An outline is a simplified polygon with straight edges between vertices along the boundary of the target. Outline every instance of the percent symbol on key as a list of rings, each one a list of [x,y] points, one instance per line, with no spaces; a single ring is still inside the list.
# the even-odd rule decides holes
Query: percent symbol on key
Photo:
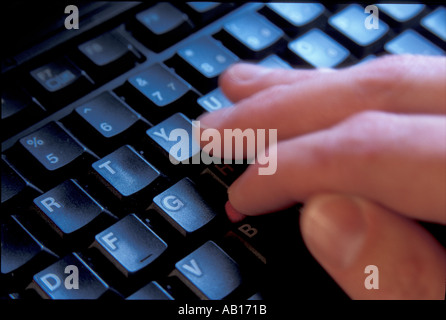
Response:
[[[43,145],[44,143],[44,141],[36,138],[37,137],[33,137],[32,139],[27,140],[27,144],[35,147],[36,149],[39,145]]]

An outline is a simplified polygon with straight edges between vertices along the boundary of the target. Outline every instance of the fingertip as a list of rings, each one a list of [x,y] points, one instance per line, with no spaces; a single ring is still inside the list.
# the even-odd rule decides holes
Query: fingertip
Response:
[[[235,103],[248,97],[267,86],[264,75],[271,73],[273,69],[251,63],[243,62],[229,66],[230,67],[223,72],[219,78],[219,86],[226,97],[234,103]]]
[[[204,113],[197,118],[196,121],[199,122],[201,131],[202,130],[211,128],[215,128],[217,129],[223,127],[225,127],[225,123],[229,121],[230,121],[230,115],[233,111],[233,107],[226,107],[228,108],[224,108],[210,112],[208,112]]]
[[[273,69],[265,67],[257,64],[249,63],[243,62],[245,63],[239,63],[232,65],[227,69],[225,71],[222,75],[223,80],[233,82],[238,84],[254,80],[263,75],[271,72]]]
[[[225,208],[228,219],[233,223],[237,223],[243,220],[246,216],[235,209],[229,201],[227,201],[225,205]]]

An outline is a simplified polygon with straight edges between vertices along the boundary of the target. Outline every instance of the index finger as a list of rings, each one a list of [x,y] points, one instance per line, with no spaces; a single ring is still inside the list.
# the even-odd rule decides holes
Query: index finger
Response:
[[[226,95],[231,99],[232,94],[239,96],[245,91],[250,94],[231,107],[206,114],[199,118],[203,126],[220,130],[227,128],[277,129],[279,140],[329,127],[356,113],[367,110],[377,110],[404,113],[446,114],[446,57],[407,56],[389,56],[361,65],[332,72],[289,70],[271,70],[264,76],[240,83],[234,82],[233,77],[223,76],[221,83]],[[308,75],[309,71],[317,73],[314,77]],[[299,72],[305,72],[305,76],[300,78]]]

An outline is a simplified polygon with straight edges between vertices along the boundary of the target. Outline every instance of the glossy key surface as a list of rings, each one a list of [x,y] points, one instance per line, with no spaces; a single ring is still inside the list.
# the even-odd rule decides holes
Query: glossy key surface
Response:
[[[317,68],[329,68],[337,66],[349,57],[349,51],[344,47],[325,33],[318,29],[313,29],[288,44],[290,50],[302,59],[311,65]]]
[[[200,247],[184,258],[177,262],[175,266],[180,278],[188,285],[190,289],[203,299],[207,299],[211,300],[222,299],[226,297],[239,287],[242,283],[242,276],[238,265],[231,257],[212,241],[208,241]]]
[[[146,267],[159,257],[167,248],[167,244],[156,234],[148,227],[134,214],[130,214],[100,233],[96,235],[94,246],[104,253],[119,270],[127,276],[135,273]]]
[[[96,173],[105,180],[119,197],[128,197],[134,195],[144,189],[160,175],[159,171],[155,168],[131,147],[132,146],[125,145],[115,151],[92,164],[92,166]]]
[[[34,275],[33,279],[32,288],[37,291],[42,298],[60,300],[58,299],[66,300],[70,299],[83,300],[97,299],[103,297],[110,288],[99,275],[77,254],[73,253],[66,256],[60,260]],[[76,278],[72,275],[77,274]]]
[[[181,180],[154,198],[154,203],[155,203],[159,213],[167,220],[181,233],[185,236],[198,231],[209,224],[218,214],[217,208],[212,206],[210,201],[200,192],[195,184],[191,180],[186,178]]]

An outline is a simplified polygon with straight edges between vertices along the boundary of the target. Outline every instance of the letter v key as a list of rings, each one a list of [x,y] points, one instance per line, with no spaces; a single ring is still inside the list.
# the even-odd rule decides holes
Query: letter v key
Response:
[[[182,268],[196,276],[199,277],[203,274],[197,263],[195,259],[191,259],[190,261],[190,265],[188,264],[184,264],[183,263]]]

